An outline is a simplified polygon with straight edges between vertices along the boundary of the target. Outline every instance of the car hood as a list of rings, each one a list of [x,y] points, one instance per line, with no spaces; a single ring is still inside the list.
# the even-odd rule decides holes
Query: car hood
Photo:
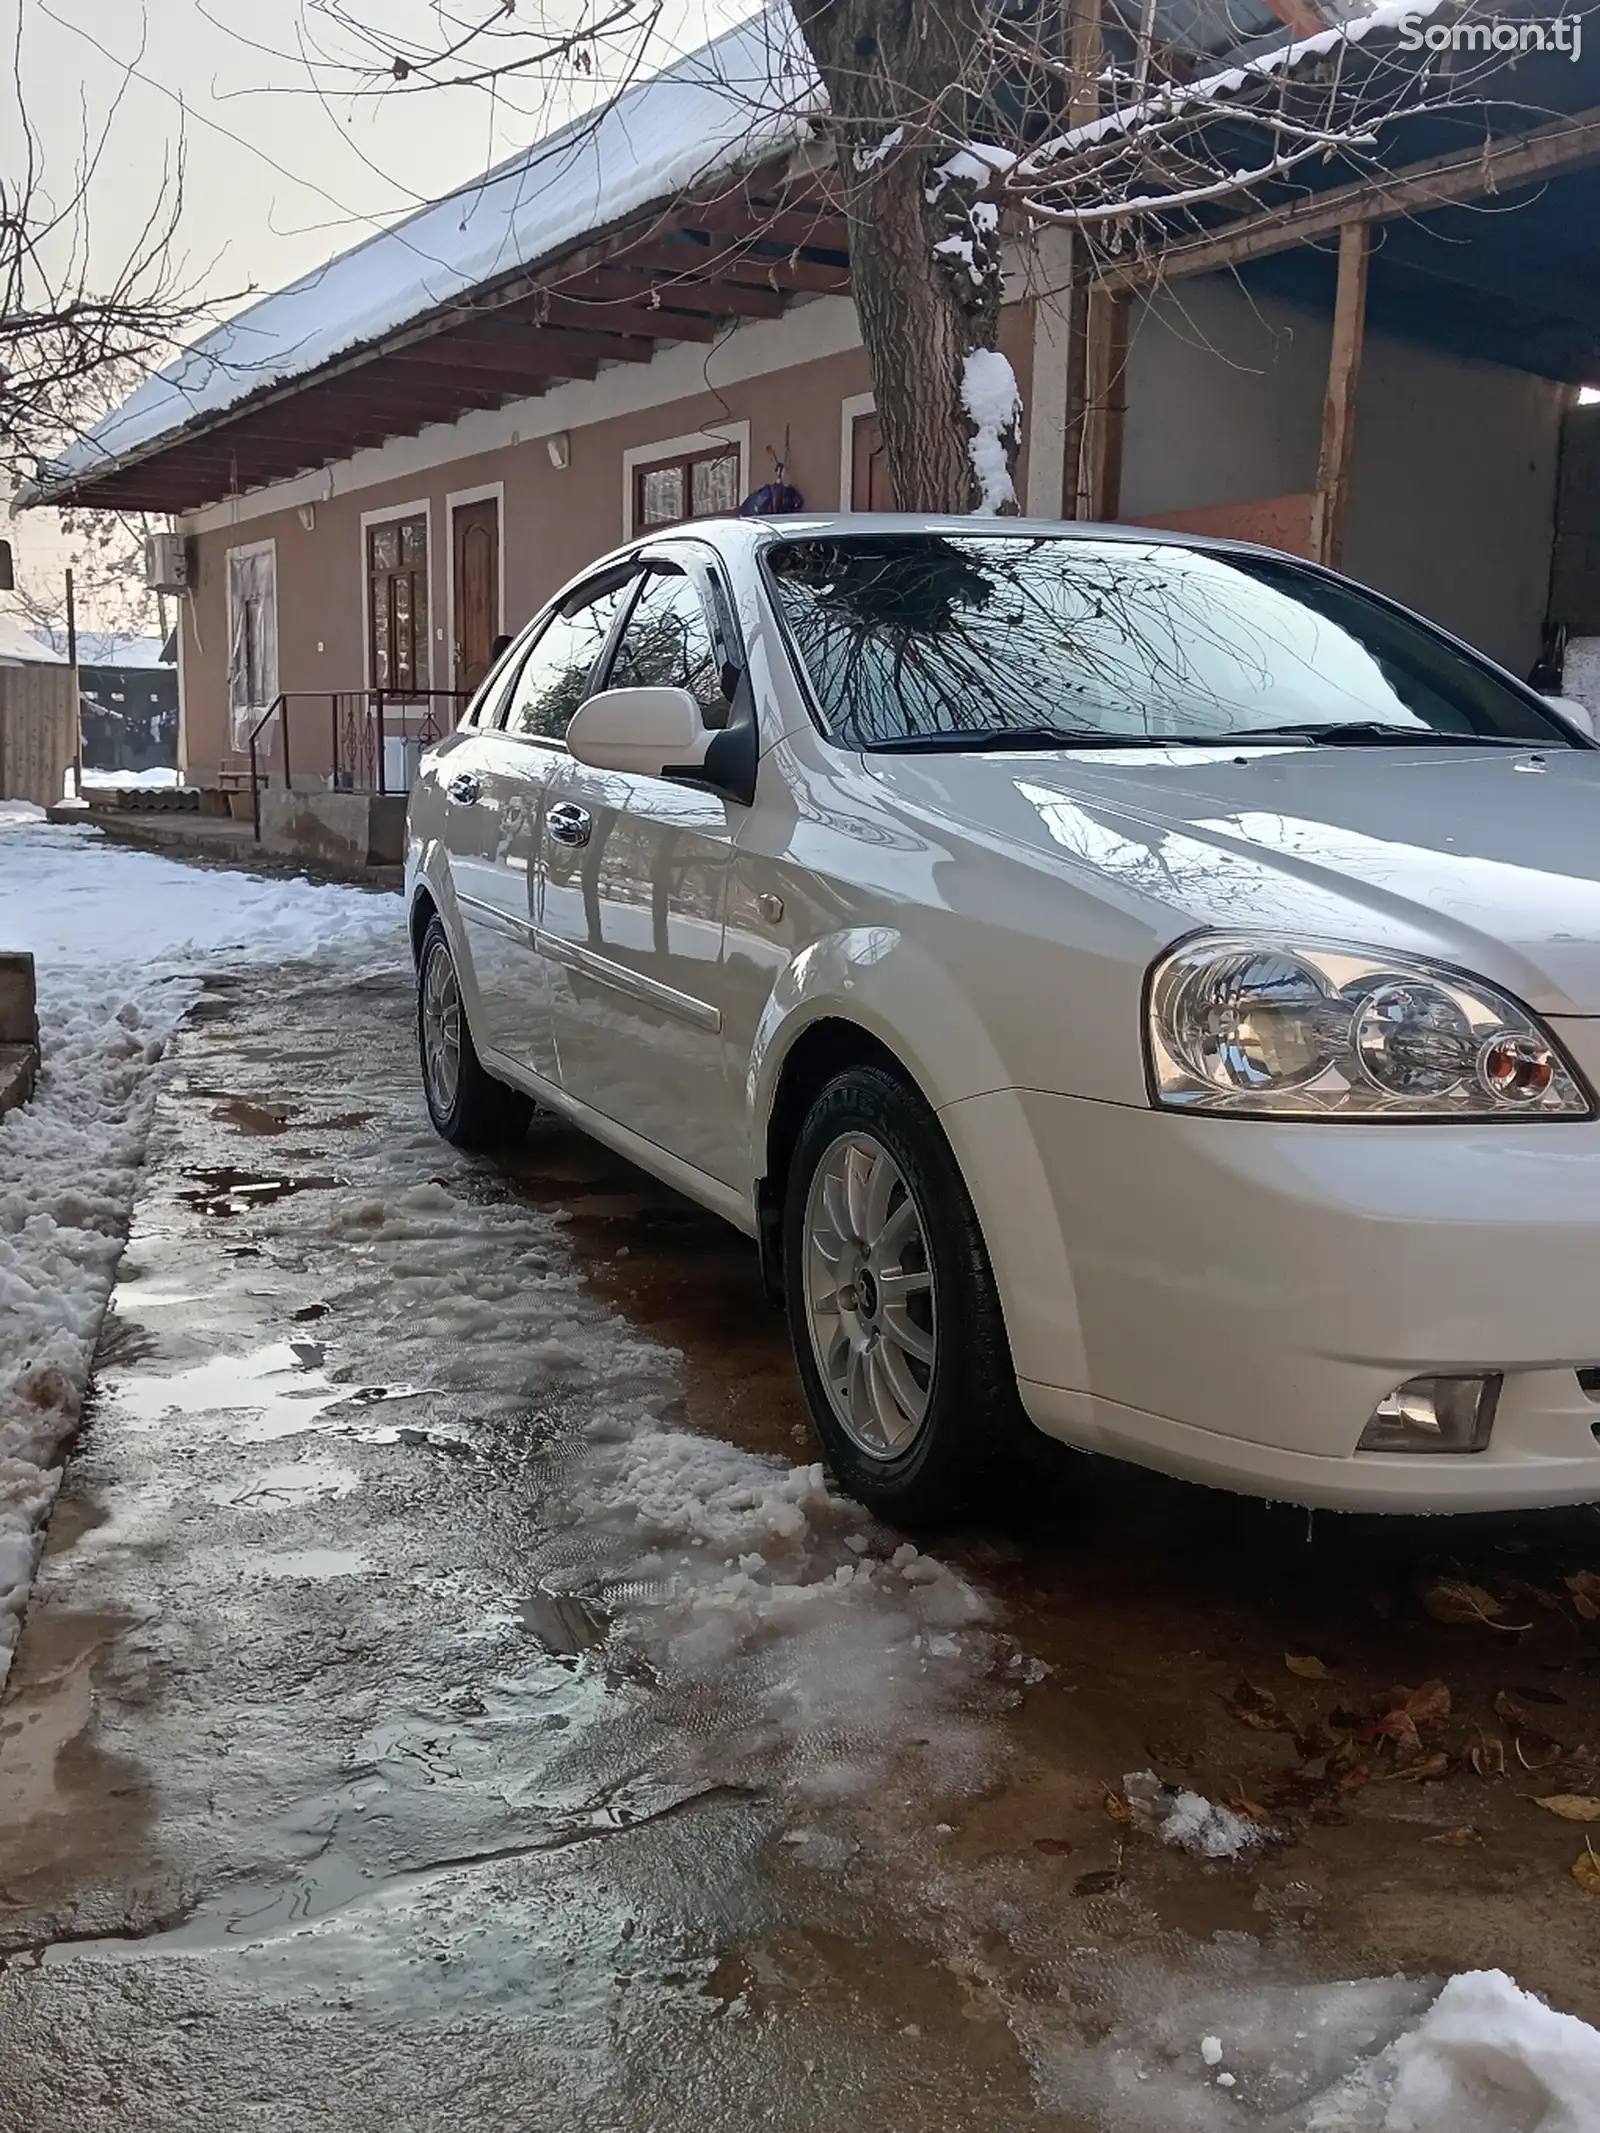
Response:
[[[1600,1015],[1600,750],[1420,747],[1189,749],[1075,755],[1064,752],[869,756],[866,769],[913,809],[926,809],[980,841],[1051,858],[1107,898],[1164,913],[1171,938],[1199,925],[1278,929],[1431,954],[1497,979],[1542,1013]]]

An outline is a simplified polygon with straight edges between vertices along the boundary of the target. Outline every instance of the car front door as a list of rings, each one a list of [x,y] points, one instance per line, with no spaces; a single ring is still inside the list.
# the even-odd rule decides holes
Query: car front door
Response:
[[[733,836],[745,811],[734,802],[678,781],[593,768],[567,758],[551,781],[543,830],[540,936],[550,962],[553,1020],[562,1087],[579,1101],[727,1185],[741,1173],[742,1106],[733,1088],[724,1041],[724,910]],[[723,692],[731,609],[699,562],[652,553],[602,679],[604,686],[662,685],[689,688],[709,724],[725,723],[729,707]]]
[[[589,692],[593,673],[632,581],[612,578],[598,586],[579,588],[545,619],[493,703],[477,740],[452,759],[444,784],[449,805],[447,836],[478,1006],[473,1031],[477,1042],[552,1083],[557,1072],[546,963],[537,946],[535,930],[539,839],[549,780],[565,759],[564,730],[572,712]]]

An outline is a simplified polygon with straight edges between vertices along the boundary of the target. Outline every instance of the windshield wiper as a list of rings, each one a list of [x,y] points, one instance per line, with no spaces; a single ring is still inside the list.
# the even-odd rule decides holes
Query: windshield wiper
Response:
[[[1379,721],[1354,721],[1350,722],[1296,723],[1239,731],[1223,737],[1228,744],[1244,745],[1281,740],[1299,741],[1328,746],[1405,745],[1475,745],[1527,747],[1545,745],[1540,742],[1499,735],[1448,732],[1438,729],[1387,724]]]
[[[1172,736],[1120,735],[1093,728],[1060,728],[1038,725],[1029,727],[978,729],[971,732],[941,731],[922,735],[905,734],[863,744],[864,752],[985,752],[1004,749],[1100,749],[1165,748],[1180,744]]]

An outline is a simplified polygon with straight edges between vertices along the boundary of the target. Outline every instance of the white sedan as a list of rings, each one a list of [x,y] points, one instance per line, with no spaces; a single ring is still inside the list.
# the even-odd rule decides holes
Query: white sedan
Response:
[[[633,544],[583,574],[511,645],[460,726],[427,757],[411,804],[407,870],[426,1101],[441,1134],[483,1147],[544,1105],[751,1234],[788,1323],[825,1453],[845,1486],[891,1519],[936,1519],[990,1484],[1028,1423],[1066,1442],[1243,1492],[1360,1510],[1466,1510],[1600,1500],[1600,753],[1577,719],[1394,603],[1277,552],[1136,531],[1021,521],[862,516],[702,523]]]

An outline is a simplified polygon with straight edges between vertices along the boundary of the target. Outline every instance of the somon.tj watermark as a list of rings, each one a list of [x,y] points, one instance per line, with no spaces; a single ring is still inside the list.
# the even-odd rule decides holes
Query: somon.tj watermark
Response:
[[[1563,15],[1546,20],[1511,20],[1500,16],[1447,22],[1426,20],[1419,12],[1400,17],[1397,44],[1403,51],[1506,54],[1532,52],[1564,53],[1575,61],[1580,58],[1582,46],[1582,14]]]

